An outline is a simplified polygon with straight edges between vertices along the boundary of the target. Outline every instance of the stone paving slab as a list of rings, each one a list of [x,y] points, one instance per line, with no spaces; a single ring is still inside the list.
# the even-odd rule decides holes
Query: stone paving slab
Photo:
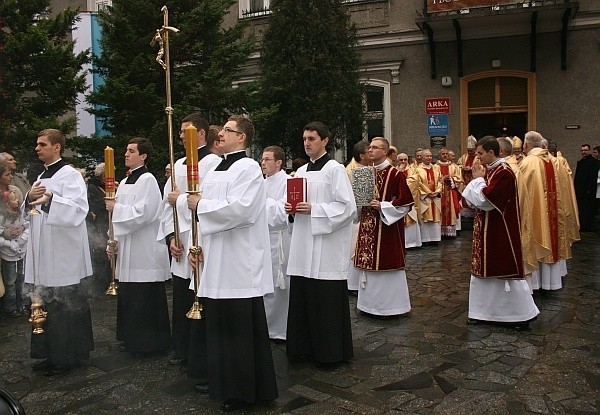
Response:
[[[355,356],[351,362],[323,370],[310,362],[289,363],[285,355],[285,345],[273,343],[272,347],[280,396],[275,402],[258,404],[239,412],[258,414],[371,414],[378,415],[439,414],[443,415],[596,414],[600,412],[598,396],[600,385],[600,295],[600,237],[587,233],[573,247],[574,258],[568,261],[568,272],[561,291],[535,293],[534,298],[542,314],[531,325],[531,331],[518,332],[506,327],[490,325],[466,326],[468,300],[471,233],[464,230],[456,240],[443,240],[439,246],[409,250],[407,254],[407,276],[413,309],[408,315],[389,319],[379,319],[362,315],[355,309],[356,298],[350,297]],[[47,378],[32,371],[29,350],[30,328],[25,317],[17,319],[0,318],[0,386],[14,392],[29,415],[98,414],[220,414],[219,403],[193,391],[193,380],[186,377],[184,368],[169,366],[168,355],[141,359],[118,351],[115,329],[116,300],[103,296],[93,301],[92,308],[96,347],[87,366],[66,374]]]

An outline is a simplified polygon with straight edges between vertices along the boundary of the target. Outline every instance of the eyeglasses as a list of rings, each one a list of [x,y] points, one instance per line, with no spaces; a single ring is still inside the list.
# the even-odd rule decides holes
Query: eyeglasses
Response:
[[[232,129],[228,127],[224,127],[222,130],[223,132],[228,133],[232,132],[235,133],[239,134],[243,134],[242,132],[235,130]]]
[[[377,150],[387,150],[386,148],[375,146],[372,145],[368,147],[368,149]]]
[[[261,161],[262,162],[275,161],[275,159],[273,158],[262,158]]]

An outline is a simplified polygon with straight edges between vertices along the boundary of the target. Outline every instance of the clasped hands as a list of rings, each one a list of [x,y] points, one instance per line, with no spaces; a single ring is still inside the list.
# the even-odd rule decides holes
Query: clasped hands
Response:
[[[40,181],[36,181],[33,185],[27,196],[30,205],[34,206],[46,204],[51,200],[53,195],[52,192],[48,191],[46,187],[42,185]]]
[[[472,168],[472,175],[473,179],[481,177],[482,178],[484,178],[486,173],[485,168],[481,163],[480,159],[477,157],[473,163]]]

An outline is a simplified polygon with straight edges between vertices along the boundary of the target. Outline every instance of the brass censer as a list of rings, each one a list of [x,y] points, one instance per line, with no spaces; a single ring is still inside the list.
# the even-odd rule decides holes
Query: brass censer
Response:
[[[43,310],[43,304],[39,293],[39,289],[37,285],[36,251],[35,238],[35,225],[32,223],[30,225],[31,232],[30,230],[31,247],[32,246],[31,252],[34,284],[32,297],[31,312],[29,320],[28,320],[32,326],[32,334],[41,334],[45,332],[43,326],[46,321],[48,313]],[[34,207],[28,211],[28,215],[31,223],[34,218],[40,219],[40,212]]]

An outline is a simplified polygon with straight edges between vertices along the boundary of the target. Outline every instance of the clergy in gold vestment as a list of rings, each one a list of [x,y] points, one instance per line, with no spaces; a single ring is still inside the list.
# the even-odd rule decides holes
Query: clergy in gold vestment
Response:
[[[418,166],[413,163],[408,164],[408,155],[404,153],[401,153],[397,156],[398,164],[396,168],[400,170],[407,181],[410,190],[413,197],[414,203],[411,209],[404,218],[405,234],[405,248],[421,247],[422,245],[419,221],[419,199],[418,180],[411,179],[411,176]],[[421,157],[422,150],[419,150],[419,157]]]
[[[517,161],[512,155],[513,149],[513,141],[508,137],[498,137],[497,140],[499,144],[499,157],[504,159],[504,162],[508,164],[511,168],[515,174],[518,174],[519,169]]]
[[[564,186],[564,191],[569,194],[570,200],[570,204],[567,200],[567,227],[571,240],[579,240],[580,238],[579,229],[580,225],[578,212],[578,208],[573,180],[573,174],[568,162],[564,156],[562,156],[561,151],[556,151],[556,159],[558,162],[559,170],[564,171],[559,174],[566,179],[560,181],[561,187]]]
[[[462,155],[459,159],[457,164],[461,169],[461,173],[462,181],[459,191],[461,194],[465,187],[472,179],[472,165],[475,159],[475,150],[477,142],[476,138],[471,135],[467,139],[467,153]],[[463,200],[461,214],[464,217],[473,217],[474,213],[472,209]]]
[[[408,182],[416,181],[419,194],[419,215],[422,243],[437,242],[441,240],[441,202],[440,197],[442,189],[442,181],[439,166],[432,164],[432,152],[428,149],[422,150],[422,162],[410,177]]]
[[[437,163],[439,167],[442,178],[441,209],[442,216],[441,221],[441,234],[445,237],[456,237],[457,230],[460,230],[459,223],[460,219],[459,216],[461,207],[460,202],[460,196],[458,189],[462,184],[462,177],[460,167],[448,160],[448,151],[445,147],[439,150],[439,159]]]
[[[471,169],[476,156],[475,151],[477,141],[474,136],[470,135],[467,139],[467,153],[463,154],[459,159],[457,163],[460,167],[462,172],[463,186],[459,190],[463,190],[464,186],[468,184],[472,178],[472,174]]]
[[[533,289],[542,288],[548,290],[556,290],[562,288],[562,276],[566,275],[566,264],[562,261],[571,258],[570,244],[576,240],[576,236],[572,228],[573,219],[568,215],[570,196],[565,192],[564,181],[568,180],[568,175],[564,169],[559,169],[557,160],[549,155],[548,150],[541,148],[542,136],[533,130],[525,135],[524,151],[527,155],[519,165],[520,172],[518,178],[521,215],[524,264],[527,274],[535,271],[532,276],[531,283]]]

